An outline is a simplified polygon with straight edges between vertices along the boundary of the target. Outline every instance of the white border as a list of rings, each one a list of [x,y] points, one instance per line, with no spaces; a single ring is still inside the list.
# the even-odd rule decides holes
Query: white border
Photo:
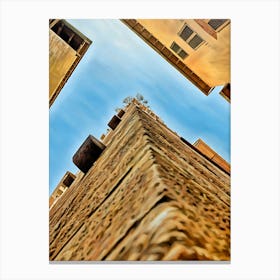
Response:
[[[141,279],[279,279],[279,169],[279,8],[279,1],[264,1],[141,1],[135,2],[117,1],[84,1],[1,1],[1,8],[1,194],[1,255],[0,279],[9,279]],[[218,17],[231,18],[232,34],[232,176],[232,257],[231,264],[223,265],[190,264],[182,265],[114,265],[110,264],[52,265],[48,263],[48,186],[48,28],[48,18],[118,18],[122,17],[171,18],[209,18]]]

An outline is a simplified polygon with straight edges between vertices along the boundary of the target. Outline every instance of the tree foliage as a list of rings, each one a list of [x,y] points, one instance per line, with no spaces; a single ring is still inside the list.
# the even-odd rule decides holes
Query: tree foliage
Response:
[[[127,97],[123,100],[124,105],[125,104],[129,104],[133,99],[133,97],[131,96],[129,96]]]
[[[138,101],[143,104],[147,107],[150,108],[147,104],[148,104],[148,102],[144,97],[142,94],[138,93],[137,93],[135,97],[130,96],[126,97],[123,101],[124,104],[128,104],[132,102],[131,101],[135,98]]]

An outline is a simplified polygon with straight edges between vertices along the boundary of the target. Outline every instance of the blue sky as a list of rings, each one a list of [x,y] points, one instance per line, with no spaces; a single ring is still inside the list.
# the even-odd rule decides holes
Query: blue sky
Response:
[[[67,20],[75,27],[92,40],[92,44],[69,79],[50,109],[49,122],[49,180],[51,193],[66,171],[70,171],[75,174],[78,170],[72,162],[72,157],[89,133],[98,138],[106,131],[108,122],[115,113],[114,109],[122,106],[123,99],[127,96],[134,96],[139,92],[147,99],[152,110],[173,130],[193,144],[198,138],[202,139],[226,160],[230,163],[230,104],[218,94],[222,87],[217,87],[209,96],[205,95],[126,26],[118,20],[94,20]]]

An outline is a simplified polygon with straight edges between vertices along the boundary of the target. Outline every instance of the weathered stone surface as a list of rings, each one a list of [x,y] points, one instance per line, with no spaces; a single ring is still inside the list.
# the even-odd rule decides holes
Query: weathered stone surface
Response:
[[[73,157],[73,161],[76,166],[83,172],[86,173],[97,159],[105,148],[105,147],[106,146],[93,136],[91,135],[90,134],[80,147]]]
[[[144,112],[141,106],[130,104],[127,109],[118,127],[104,138],[105,150],[85,175],[81,175],[57,203],[50,213],[50,260],[230,260],[230,188],[229,175],[224,172],[189,146],[183,143],[178,136],[164,125],[156,115],[152,116],[148,111]]]

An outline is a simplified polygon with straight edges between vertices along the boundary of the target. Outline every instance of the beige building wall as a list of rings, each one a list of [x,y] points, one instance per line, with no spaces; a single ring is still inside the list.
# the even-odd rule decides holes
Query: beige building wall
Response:
[[[56,34],[51,30],[49,30],[49,71],[50,75],[49,82],[49,99],[51,100],[56,92],[57,89],[62,82],[67,73],[71,66],[76,60],[76,52],[64,41]]]
[[[84,35],[65,20],[55,19],[51,19],[49,25],[49,106],[51,106],[65,84],[80,61],[86,52],[88,48],[92,42]]]
[[[158,52],[207,95],[211,92],[214,87],[230,83],[230,20],[225,20],[222,25],[215,30],[209,24],[210,19],[197,20],[195,19],[138,19],[136,20],[121,20],[126,24],[143,39]],[[194,32],[188,39],[184,40],[180,35],[186,26]],[[190,40],[197,34],[203,41],[195,48],[191,47]],[[178,52],[171,48],[174,43],[180,48]],[[181,49],[186,54],[184,58],[178,54]],[[177,60],[171,56],[176,55]],[[157,43],[160,42],[164,47]],[[155,42],[154,37],[157,42]]]

